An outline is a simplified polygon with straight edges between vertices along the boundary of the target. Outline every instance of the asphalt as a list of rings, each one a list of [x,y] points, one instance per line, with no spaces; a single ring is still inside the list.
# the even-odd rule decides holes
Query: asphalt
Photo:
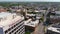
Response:
[[[40,23],[38,27],[36,27],[35,31],[31,34],[44,34],[44,28],[43,23]]]

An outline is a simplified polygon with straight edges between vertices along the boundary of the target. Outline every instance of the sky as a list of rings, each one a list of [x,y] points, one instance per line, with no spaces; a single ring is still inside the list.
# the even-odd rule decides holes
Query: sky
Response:
[[[6,1],[10,2],[8,1],[13,2],[11,1],[20,2],[60,2],[60,0],[0,0],[0,2]]]

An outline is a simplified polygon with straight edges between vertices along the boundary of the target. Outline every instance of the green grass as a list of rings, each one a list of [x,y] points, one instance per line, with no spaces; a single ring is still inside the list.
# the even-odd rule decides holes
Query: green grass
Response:
[[[30,32],[25,32],[25,34],[30,34]]]

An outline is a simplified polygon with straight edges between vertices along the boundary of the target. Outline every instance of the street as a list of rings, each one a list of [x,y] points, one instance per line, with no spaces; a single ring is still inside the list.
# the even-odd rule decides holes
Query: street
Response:
[[[43,23],[40,23],[38,27],[36,27],[35,31],[31,34],[44,34],[44,28]]]

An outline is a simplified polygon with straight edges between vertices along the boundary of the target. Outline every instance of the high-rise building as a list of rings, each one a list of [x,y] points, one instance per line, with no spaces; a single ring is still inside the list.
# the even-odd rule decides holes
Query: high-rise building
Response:
[[[0,34],[25,34],[25,28],[24,23],[23,20],[24,22],[24,17],[22,16],[20,16],[14,13],[9,13],[5,12],[7,13],[4,12],[2,13],[0,13]]]

